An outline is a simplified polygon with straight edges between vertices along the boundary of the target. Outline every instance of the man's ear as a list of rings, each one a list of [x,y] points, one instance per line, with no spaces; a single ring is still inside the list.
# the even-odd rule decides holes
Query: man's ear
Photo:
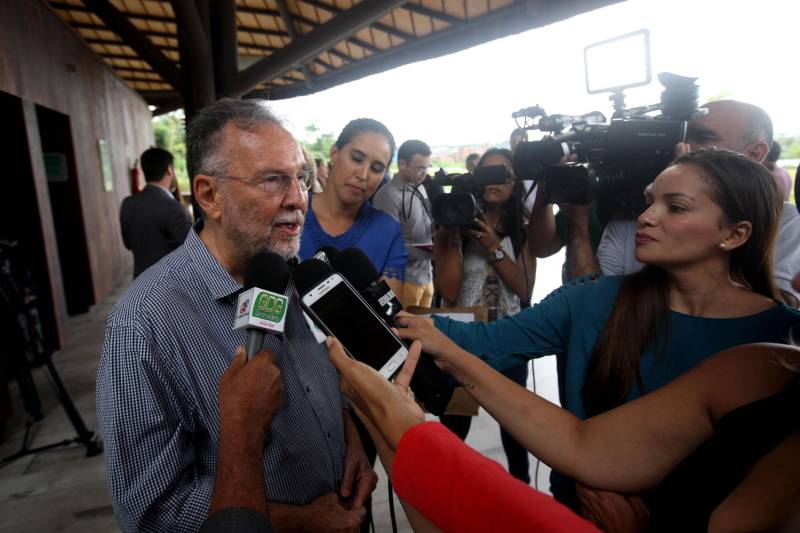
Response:
[[[220,191],[218,180],[214,177],[202,174],[196,174],[192,183],[195,200],[204,214],[205,218],[213,220],[218,220],[221,215],[221,206],[219,201]]]
[[[759,163],[763,163],[764,159],[765,159],[769,152],[769,146],[764,141],[758,141],[750,144],[746,146],[742,152],[746,157]]]
[[[749,221],[742,221],[732,225],[728,235],[721,243],[725,245],[724,248],[729,251],[737,248],[745,244],[749,239],[752,233],[752,223]]]

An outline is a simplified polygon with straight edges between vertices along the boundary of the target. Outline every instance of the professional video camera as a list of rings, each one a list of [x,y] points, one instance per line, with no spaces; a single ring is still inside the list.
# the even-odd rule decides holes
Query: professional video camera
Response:
[[[512,114],[513,119],[525,118],[525,129],[537,129],[553,134],[540,141],[521,143],[515,151],[514,168],[517,179],[541,181],[545,186],[547,203],[587,204],[596,199],[601,220],[613,215],[636,216],[644,209],[643,190],[672,161],[675,144],[685,141],[688,120],[707,111],[698,109],[698,87],[695,79],[667,73],[658,74],[659,81],[664,87],[659,104],[625,109],[623,89],[648,84],[651,80],[649,53],[649,31],[641,30],[630,34],[587,46],[584,52],[585,57],[587,90],[590,94],[610,92],[615,112],[608,124],[600,111],[580,116],[549,115],[539,106],[523,109]],[[600,88],[592,87],[590,79],[590,57],[603,54],[602,50],[612,45],[616,63],[636,64],[635,57],[620,59],[620,41],[642,40],[644,44],[644,78],[612,86],[608,80]],[[609,78],[604,71],[594,76]],[[527,122],[536,118],[540,119],[534,124]]]
[[[506,167],[502,165],[493,165],[484,167],[476,168],[473,174],[448,174],[441,168],[431,177],[426,178],[423,185],[431,202],[431,216],[435,224],[448,227],[463,227],[470,228],[474,227],[474,221],[483,209],[483,195],[486,186],[506,183],[507,177]],[[449,193],[444,190],[449,187]]]

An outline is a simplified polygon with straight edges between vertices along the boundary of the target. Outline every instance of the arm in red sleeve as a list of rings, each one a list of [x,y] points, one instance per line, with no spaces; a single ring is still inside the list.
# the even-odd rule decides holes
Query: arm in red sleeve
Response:
[[[444,531],[481,532],[533,531],[551,533],[596,533],[600,530],[548,496],[537,491],[509,475],[499,464],[475,452],[439,423],[427,422],[413,426],[401,438],[392,467],[392,482],[399,497],[412,506]]]

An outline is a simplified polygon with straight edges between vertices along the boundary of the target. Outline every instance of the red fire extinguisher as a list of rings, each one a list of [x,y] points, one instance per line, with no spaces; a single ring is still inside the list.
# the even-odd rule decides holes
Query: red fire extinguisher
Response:
[[[132,194],[136,194],[141,190],[139,181],[140,173],[138,166],[138,159],[136,159],[130,171],[131,185],[131,190]]]

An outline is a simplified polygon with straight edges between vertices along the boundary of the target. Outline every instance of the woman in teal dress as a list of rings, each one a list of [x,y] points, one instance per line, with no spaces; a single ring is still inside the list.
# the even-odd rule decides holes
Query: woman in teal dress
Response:
[[[779,188],[764,167],[730,151],[708,150],[686,154],[661,173],[646,191],[649,206],[638,219],[636,258],[649,266],[627,277],[585,278],[568,283],[531,308],[491,324],[460,323],[444,319],[403,318],[402,338],[423,340],[423,349],[436,357],[440,365],[468,388],[475,376],[463,371],[465,351],[478,356],[498,371],[537,356],[556,354],[562,406],[580,418],[596,415],[663,386],[710,355],[737,345],[759,342],[787,343],[794,328],[796,339],[800,333],[800,312],[782,303],[773,281],[771,256],[782,205]],[[556,475],[551,479],[556,497],[575,506],[574,491]]]

